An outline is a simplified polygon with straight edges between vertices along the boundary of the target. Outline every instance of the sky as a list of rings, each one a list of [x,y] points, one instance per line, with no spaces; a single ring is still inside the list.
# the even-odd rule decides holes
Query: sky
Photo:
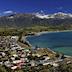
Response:
[[[63,12],[72,13],[72,0],[0,0],[0,12],[9,11],[22,12],[28,13],[39,12],[42,10],[46,13],[52,13],[59,12]]]

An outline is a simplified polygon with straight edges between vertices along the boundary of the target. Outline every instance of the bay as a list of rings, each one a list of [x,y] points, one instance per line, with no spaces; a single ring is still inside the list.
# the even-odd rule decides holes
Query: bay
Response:
[[[41,48],[49,48],[57,52],[63,53],[63,54],[72,56],[72,31],[68,32],[70,31],[66,32],[56,32],[52,33],[54,32],[38,35],[40,36],[35,36],[27,37],[27,39],[32,45],[33,46],[37,46]]]

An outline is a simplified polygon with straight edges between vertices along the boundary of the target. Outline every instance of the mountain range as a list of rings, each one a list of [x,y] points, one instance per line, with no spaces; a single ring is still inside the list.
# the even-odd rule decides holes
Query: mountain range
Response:
[[[39,26],[37,25],[46,26],[51,26],[62,25],[60,24],[65,25],[71,25],[72,23],[72,14],[70,13],[66,13],[60,12],[52,14],[44,14],[44,12],[38,13],[40,12],[34,13],[18,13],[11,11],[7,11],[2,13],[4,14],[0,16],[0,27],[8,26],[9,27],[24,27],[37,26],[35,25]]]

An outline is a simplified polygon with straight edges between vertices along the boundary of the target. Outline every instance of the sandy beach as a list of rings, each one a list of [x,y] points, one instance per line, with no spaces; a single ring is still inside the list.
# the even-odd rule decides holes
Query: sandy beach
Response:
[[[37,36],[48,33],[53,33],[64,32],[68,32],[72,31],[72,30],[64,30],[62,31],[44,31],[36,33],[35,36]]]

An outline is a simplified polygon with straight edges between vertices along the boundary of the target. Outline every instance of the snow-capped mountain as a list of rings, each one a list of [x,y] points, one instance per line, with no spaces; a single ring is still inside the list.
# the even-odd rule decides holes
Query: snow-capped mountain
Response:
[[[40,10],[42,11],[35,13],[33,13],[31,14],[38,18],[43,19],[59,19],[72,18],[72,14],[71,13],[67,13],[59,12],[52,14],[45,14],[44,11]],[[9,16],[9,17],[7,18],[14,18],[12,15],[17,14],[19,13],[13,11],[9,10],[10,11],[5,11],[1,13],[2,15],[3,16]],[[10,16],[9,15],[10,15],[12,16]],[[33,16],[33,18],[34,18],[34,17]]]
[[[37,25],[43,25],[41,26],[45,25],[43,26],[50,26],[48,25],[53,26],[61,25],[61,24],[67,27],[68,26],[72,25],[72,14],[70,13],[66,13],[60,12],[52,14],[45,14],[43,11],[35,13],[19,13],[12,11],[7,11],[3,13],[5,13],[5,15],[1,16],[0,19],[0,26],[4,26],[3,27],[6,25],[7,26],[11,26],[9,27],[13,26],[17,27],[21,27],[25,26],[23,27],[27,26],[25,27],[30,26],[28,27],[32,26]]]
[[[67,13],[59,12],[58,13],[50,14],[45,14],[35,13],[35,16],[39,18],[43,19],[46,18],[44,19],[56,18],[64,19],[65,18],[72,18],[72,14],[71,13]]]

